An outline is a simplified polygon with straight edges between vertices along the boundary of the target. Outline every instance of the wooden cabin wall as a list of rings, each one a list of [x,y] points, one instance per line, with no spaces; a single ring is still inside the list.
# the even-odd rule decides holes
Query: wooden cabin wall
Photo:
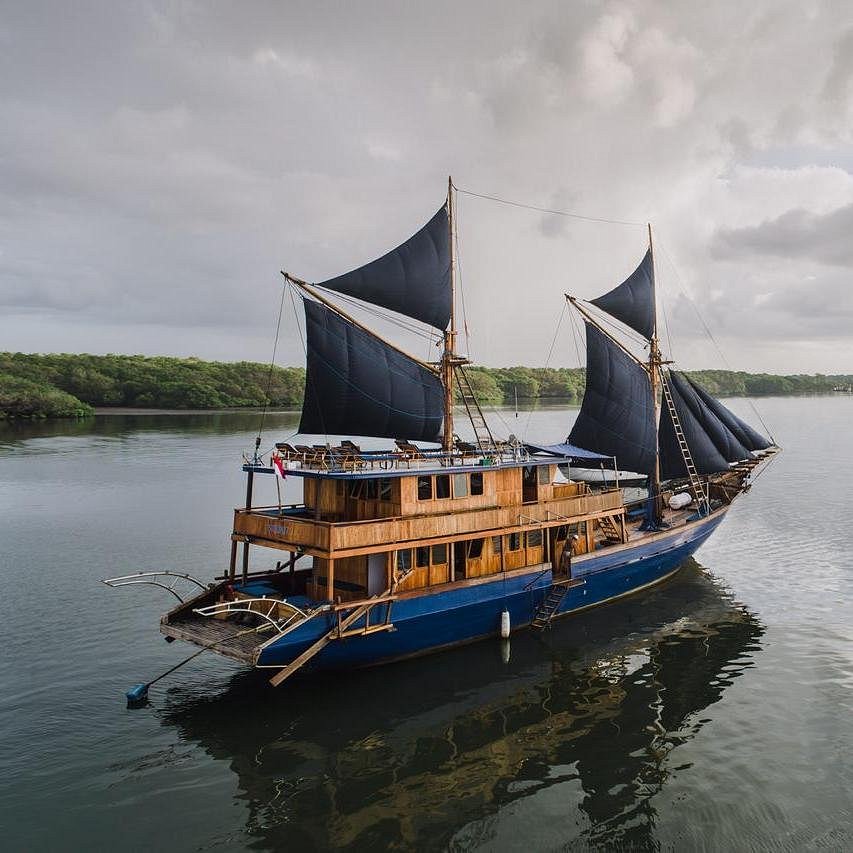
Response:
[[[399,514],[403,516],[435,514],[462,510],[492,507],[499,504],[499,495],[496,490],[496,483],[498,476],[507,472],[500,470],[490,470],[486,468],[476,471],[455,471],[448,467],[447,473],[415,475],[400,478],[401,493]],[[433,498],[425,499],[418,499],[418,480],[422,477],[431,477]],[[443,498],[436,497],[437,490],[436,477],[445,476],[450,477],[451,497]],[[470,495],[472,474],[481,475],[483,482],[483,493],[479,495]],[[468,494],[462,497],[455,497],[456,491],[453,477],[465,477]]]
[[[403,591],[437,585],[449,582],[449,557],[452,544],[430,545],[426,545],[415,548],[401,549],[395,553],[396,563],[395,567],[396,575],[400,576],[408,565],[413,565],[413,570],[397,584],[397,591]]]
[[[343,498],[344,494],[339,481],[324,479],[304,478],[303,495],[303,502],[308,509],[316,511],[319,502],[319,509],[321,517],[325,520],[343,520],[344,505]]]
[[[333,600],[354,601],[367,598],[367,556],[355,556],[336,559],[334,563],[333,592]],[[329,560],[315,556],[312,577],[307,586],[307,593],[310,598],[321,601],[328,600],[328,582]]]
[[[315,511],[319,494],[320,515],[323,521],[367,520],[400,516],[400,492],[401,478],[389,478],[346,479],[332,478],[305,478],[303,494],[305,507]],[[381,479],[387,486],[388,496],[385,500],[361,498],[353,496],[353,492],[369,479],[378,485]]]
[[[495,472],[496,504],[501,507],[508,506],[517,505],[521,503],[521,469],[501,469]]]

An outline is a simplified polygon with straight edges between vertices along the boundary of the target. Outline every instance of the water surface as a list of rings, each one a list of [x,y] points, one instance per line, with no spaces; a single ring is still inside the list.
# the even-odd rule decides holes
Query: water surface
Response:
[[[0,426],[0,550],[4,579],[5,652],[0,662],[0,724],[3,736],[0,818],[6,849],[370,849],[535,850],[566,849],[853,849],[853,568],[849,539],[853,458],[848,439],[853,399],[846,397],[761,399],[757,404],[785,450],[676,579],[641,596],[560,622],[544,635],[513,635],[508,651],[496,640],[413,661],[351,674],[293,681],[274,692],[262,677],[212,655],[201,657],[152,689],[150,707],[126,711],[122,695],[131,684],[154,677],[193,650],[163,641],[156,623],[169,598],[155,589],[109,590],[98,579],[139,570],[171,568],[208,578],[227,566],[231,510],[243,500],[240,454],[252,449],[257,414],[111,415],[86,422]],[[574,413],[559,406],[494,417],[496,430],[549,441],[563,438]],[[264,446],[295,431],[295,414],[268,415]],[[260,478],[258,500],[276,501],[272,478]],[[732,400],[735,412],[752,419],[749,400]],[[276,556],[258,551],[254,567],[272,564]],[[286,498],[296,498],[296,479],[286,484]]]

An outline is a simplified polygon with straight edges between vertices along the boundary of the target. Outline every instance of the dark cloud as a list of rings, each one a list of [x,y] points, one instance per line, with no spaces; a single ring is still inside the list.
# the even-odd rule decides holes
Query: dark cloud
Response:
[[[746,327],[767,342],[787,339],[802,325],[795,306],[807,285],[837,297],[834,269],[852,261],[843,237],[853,203],[853,178],[843,168],[853,135],[849,111],[851,11],[836,0],[815,7],[795,0],[758,0],[754,4],[566,3],[452,2],[249,2],[107,4],[82,1],[5,3],[0,18],[0,334],[12,349],[115,349],[123,339],[136,351],[197,353],[224,358],[262,357],[280,294],[280,267],[316,281],[363,263],[416,231],[441,201],[449,172],[469,189],[607,219],[654,221],[662,247],[671,251],[711,327],[736,337]],[[460,196],[460,227],[466,304],[474,356],[489,364],[544,361],[566,288],[588,297],[611,288],[645,251],[645,229],[561,219]],[[294,320],[289,315],[280,357],[296,363],[302,355]],[[761,315],[751,326],[738,318],[745,303]],[[574,357],[570,340],[555,351],[562,364]],[[826,310],[826,328],[836,329],[837,316]],[[820,315],[808,322],[820,338]]]
[[[818,215],[802,209],[791,210],[778,217],[755,226],[736,229],[720,229],[715,236],[711,251],[716,257],[722,259],[741,258],[752,255],[811,261],[821,264],[846,267],[853,267],[853,242],[849,239],[853,229],[853,203],[825,214]]]

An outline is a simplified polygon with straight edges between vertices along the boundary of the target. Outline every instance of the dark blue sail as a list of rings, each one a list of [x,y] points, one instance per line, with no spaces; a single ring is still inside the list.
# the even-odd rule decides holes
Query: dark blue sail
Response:
[[[654,269],[651,249],[649,249],[638,267],[627,279],[614,289],[600,297],[590,301],[596,306],[635,330],[648,339],[652,338],[655,328]]]
[[[685,377],[696,393],[704,403],[732,433],[742,445],[752,451],[759,451],[773,446],[771,441],[733,413],[718,400],[711,395],[704,389],[688,377]]]
[[[426,225],[400,246],[366,265],[337,277],[318,283],[323,287],[384,307],[421,321],[441,330],[448,328],[451,312],[451,263],[448,215],[446,206],[442,206]]]
[[[668,383],[681,428],[697,472],[703,475],[728,470],[729,463],[752,458],[752,452],[742,445],[737,438],[705,403],[686,379],[674,371],[669,371]],[[663,479],[687,476],[687,469],[668,407],[664,406],[662,410],[659,436],[661,475]]]
[[[647,373],[640,365],[593,325],[586,322],[587,358],[586,388],[581,408],[568,440],[570,444],[610,456],[615,456],[620,469],[651,475],[654,470],[656,458],[655,425],[655,408]]]
[[[444,391],[442,383],[433,372],[323,305],[305,299],[307,358],[305,394],[299,432],[314,434],[352,435],[436,441],[442,428]]]

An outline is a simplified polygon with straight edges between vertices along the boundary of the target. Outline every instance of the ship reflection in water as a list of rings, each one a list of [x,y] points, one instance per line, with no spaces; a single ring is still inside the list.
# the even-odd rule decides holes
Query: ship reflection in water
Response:
[[[259,673],[240,674],[219,697],[192,698],[177,687],[170,692],[163,722],[217,759],[228,762],[237,777],[238,799],[248,807],[247,840],[255,849],[389,848],[454,849],[615,845],[631,849],[655,847],[656,800],[676,774],[690,774],[690,758],[678,754],[709,722],[703,714],[753,662],[764,627],[692,559],[674,580],[649,593],[557,623],[542,637],[529,630],[511,638],[509,654],[496,639],[424,659],[341,676],[296,680],[281,692],[270,691]]]

